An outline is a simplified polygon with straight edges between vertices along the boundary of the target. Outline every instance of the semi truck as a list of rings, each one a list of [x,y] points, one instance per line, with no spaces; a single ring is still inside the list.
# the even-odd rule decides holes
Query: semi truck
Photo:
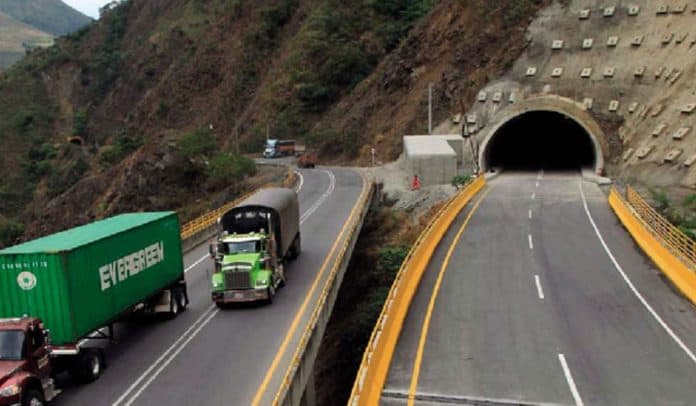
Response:
[[[174,317],[187,308],[189,301],[184,274],[179,220],[174,212],[158,212],[121,215],[0,250],[0,406],[15,405],[40,405],[53,399],[61,393],[55,382],[57,375],[68,371],[76,382],[85,383],[98,379],[105,365],[103,349],[93,345],[96,339],[113,339],[113,323],[133,312],[165,313],[169,317]]]
[[[267,139],[265,149],[263,153],[263,158],[275,158],[287,156],[294,156],[296,153],[296,144],[295,140],[289,140]]]
[[[223,215],[219,220],[221,232],[215,244],[211,244],[210,249],[211,256],[215,259],[215,270],[212,276],[212,301],[222,308],[229,303],[263,301],[271,303],[277,290],[285,284],[286,278],[285,268],[287,261],[296,259],[300,255],[301,245],[298,197],[294,190],[283,188],[269,188],[260,190]]]

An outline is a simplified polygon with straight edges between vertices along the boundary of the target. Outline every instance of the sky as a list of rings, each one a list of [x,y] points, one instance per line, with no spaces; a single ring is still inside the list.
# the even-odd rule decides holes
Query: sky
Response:
[[[110,2],[110,0],[63,0],[63,2],[69,5],[75,9],[95,19],[99,17],[99,8],[106,4]]]

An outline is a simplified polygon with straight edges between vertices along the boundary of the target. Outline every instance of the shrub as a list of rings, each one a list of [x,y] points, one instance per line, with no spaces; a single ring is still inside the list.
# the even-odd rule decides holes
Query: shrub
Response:
[[[454,187],[458,188],[467,184],[471,181],[472,178],[471,175],[457,175],[452,179],[451,183]]]
[[[207,129],[200,129],[185,134],[177,141],[177,153],[180,158],[187,159],[203,156],[207,156],[217,149],[217,143],[211,131]]]
[[[235,186],[241,180],[256,173],[255,163],[252,160],[242,156],[221,153],[215,155],[210,161],[206,169],[206,183],[209,187],[216,188],[221,188],[227,186]]]
[[[4,217],[0,217],[0,246],[8,246],[14,244],[20,238],[24,231],[24,225],[20,223],[10,219]]]

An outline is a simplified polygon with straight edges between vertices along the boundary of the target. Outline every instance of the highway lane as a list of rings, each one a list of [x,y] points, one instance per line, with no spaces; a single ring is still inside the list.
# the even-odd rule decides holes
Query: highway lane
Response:
[[[485,196],[451,253],[433,308],[424,340],[420,340],[434,286],[451,243],[472,207],[465,209],[440,245],[422,281],[401,335],[383,394],[383,404],[404,404],[411,388],[418,404],[463,403],[486,400],[493,404],[692,405],[696,394],[696,363],[689,352],[696,348],[696,310],[666,284],[624,231],[606,203],[606,197],[596,185],[581,181],[577,174],[506,174],[492,181]],[[621,273],[610,258],[607,249],[616,259]],[[423,361],[416,362],[420,346]],[[606,251],[597,233],[606,242]],[[583,193],[588,205],[585,211]]]
[[[219,312],[211,305],[209,279],[213,264],[207,257],[207,244],[202,245],[185,256],[186,275],[191,303],[188,311],[172,321],[135,320],[117,324],[117,344],[100,344],[106,348],[109,367],[98,381],[89,385],[68,387],[55,403],[61,405],[84,404],[106,405],[117,404],[187,404],[197,402],[204,404],[244,404],[254,395],[274,354],[312,281],[357,199],[363,185],[363,179],[353,171],[338,169],[302,170],[299,194],[303,254],[287,269],[288,285],[280,290],[272,306],[251,306]],[[245,398],[243,403],[235,403],[235,396]],[[286,371],[278,368],[277,375]]]

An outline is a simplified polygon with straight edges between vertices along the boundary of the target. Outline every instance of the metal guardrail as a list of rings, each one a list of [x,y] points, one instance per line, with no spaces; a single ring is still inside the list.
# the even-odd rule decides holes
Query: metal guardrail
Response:
[[[352,241],[359,229],[359,215],[362,215],[369,204],[374,188],[374,181],[368,181],[363,174],[363,179],[365,179],[365,186],[362,191],[354,210],[346,222],[352,225],[349,233],[345,238],[340,250],[335,258],[326,283],[312,313],[309,321],[302,335],[294,353],[290,366],[286,372],[273,402],[274,406],[284,403],[288,391],[291,385],[297,371],[301,364],[303,356],[319,320],[332,287]]]
[[[486,184],[484,177],[478,177],[444,205],[432,219],[410,250],[396,276],[364,353],[349,402],[350,406],[365,405],[375,405],[380,403],[381,392],[384,386],[398,338],[411,302],[415,294],[423,274],[436,248],[459,213]]]
[[[221,216],[247,198],[254,192],[252,192],[232,201],[217,209],[211,211],[185,224],[181,228],[181,239],[184,240],[214,225]],[[292,168],[290,168],[283,183],[283,187],[290,187],[295,181],[296,174]],[[258,189],[261,189],[271,187],[271,185],[267,184]]]
[[[648,228],[668,249],[685,261],[688,267],[692,270],[696,270],[696,242],[662,216],[652,207],[632,187],[628,186],[626,192],[626,198],[628,202]]]

